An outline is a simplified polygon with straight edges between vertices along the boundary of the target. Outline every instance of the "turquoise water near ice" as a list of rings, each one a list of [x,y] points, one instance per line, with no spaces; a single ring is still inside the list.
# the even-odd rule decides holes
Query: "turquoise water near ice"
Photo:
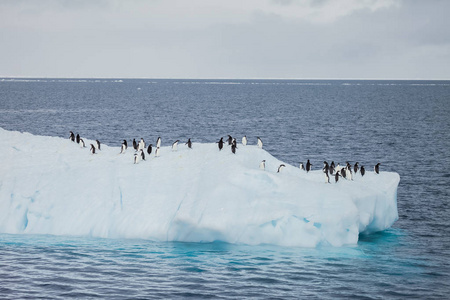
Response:
[[[159,135],[166,141],[191,139],[195,142],[213,142],[228,134],[238,137],[263,138],[265,149],[278,158],[295,166],[309,158],[315,167],[325,160],[339,162],[358,161],[369,169],[380,160],[383,170],[398,172],[401,177],[398,193],[399,219],[390,230],[361,237],[357,245],[338,248],[324,246],[312,249],[281,247],[270,245],[249,246],[220,243],[164,243],[145,240],[120,240],[79,237],[0,234],[0,299],[33,298],[105,298],[112,299],[135,298],[268,298],[272,299],[303,298],[398,298],[445,299],[450,291],[450,191],[450,85],[450,81],[248,80],[59,80],[0,80],[0,127],[10,130],[26,131],[34,134],[67,137],[69,130],[110,145],[119,146],[122,140],[144,137],[146,141],[155,141]]]

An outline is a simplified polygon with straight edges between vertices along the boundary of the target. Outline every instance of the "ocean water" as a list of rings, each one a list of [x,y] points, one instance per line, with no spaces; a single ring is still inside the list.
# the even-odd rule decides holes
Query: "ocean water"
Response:
[[[123,139],[143,138],[152,143],[160,135],[165,146],[177,139],[198,142],[216,142],[221,136],[249,137],[249,144],[255,144],[257,135],[263,140],[265,149],[278,158],[296,166],[310,158],[314,168],[320,168],[324,160],[359,162],[369,170],[379,161],[382,170],[398,172],[401,177],[398,193],[399,220],[387,231],[361,237],[357,245],[344,247],[293,248],[268,245],[252,246],[221,243],[174,243],[143,240],[120,240],[80,237],[21,235],[0,234],[0,298],[117,298],[266,298],[275,299],[298,298],[398,298],[445,299],[450,291],[450,81],[264,80],[124,80],[0,79],[0,127],[10,130],[25,131],[35,134],[67,137],[70,130],[90,139],[98,139],[105,144],[119,146]]]

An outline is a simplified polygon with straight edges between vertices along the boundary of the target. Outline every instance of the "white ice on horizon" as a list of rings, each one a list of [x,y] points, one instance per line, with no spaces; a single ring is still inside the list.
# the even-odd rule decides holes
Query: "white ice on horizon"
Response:
[[[400,178],[397,173],[382,172],[378,175],[368,171],[364,177],[357,174],[352,182],[341,179],[338,183],[325,184],[322,171],[312,171],[308,173],[281,161],[254,145],[238,148],[234,155],[227,145],[220,152],[216,143],[193,143],[192,150],[184,145],[174,152],[170,146],[162,147],[160,157],[149,156],[138,164],[133,164],[135,150],[129,147],[124,154],[120,154],[120,147],[110,147],[104,144],[94,155],[68,139],[40,136],[0,129],[0,232],[15,234],[42,234],[88,236],[108,238],[138,238],[162,241],[208,242],[217,241],[246,244],[272,244],[288,246],[314,247],[318,245],[342,246],[357,243],[359,233],[369,233],[387,229],[398,219],[397,204],[397,189]],[[282,162],[287,166],[278,174],[277,168]],[[259,168],[261,160],[265,160],[265,171]],[[85,139],[87,145],[95,141]]]

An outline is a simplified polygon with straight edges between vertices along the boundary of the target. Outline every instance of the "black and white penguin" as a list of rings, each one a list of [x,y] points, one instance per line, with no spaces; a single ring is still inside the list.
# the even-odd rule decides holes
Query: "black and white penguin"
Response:
[[[141,156],[137,153],[135,153],[134,156],[134,164],[135,164],[139,163]]]
[[[311,169],[312,164],[311,164],[309,159],[308,158],[306,165],[306,170],[308,173]]]
[[[222,150],[224,142],[223,139],[223,138],[222,136],[218,143],[218,146],[219,150]]]
[[[83,139],[80,138],[80,142],[79,143],[82,149],[83,148],[85,147],[85,143]]]
[[[242,143],[245,147],[247,144],[247,139],[245,135],[242,139]]]
[[[120,153],[124,153],[127,148],[127,141],[125,140],[124,139],[121,146],[121,150]]]
[[[192,148],[192,143],[190,137],[186,143],[185,144],[189,147],[187,148]]]
[[[176,140],[172,145],[172,149],[173,151],[177,151],[177,148],[179,140]]]
[[[382,163],[377,163],[374,168],[374,170],[376,174],[379,174],[379,168],[381,164]]]
[[[361,176],[364,176],[365,172],[365,170],[364,166],[361,166],[360,170]]]
[[[156,147],[159,148],[161,147],[161,137],[158,137],[156,144]]]
[[[353,175],[351,170],[351,166],[347,165],[345,169],[344,170],[346,175],[345,178],[349,180],[353,180]]]
[[[228,135],[228,140],[227,138],[228,145],[232,145],[233,138],[231,137],[233,136]]]
[[[356,175],[359,169],[359,162],[356,162],[354,166],[354,172]]]
[[[236,152],[237,146],[233,143],[231,146],[231,150],[234,155]]]
[[[262,170],[265,170],[265,160],[261,161],[260,166],[259,164],[259,168]]]
[[[328,174],[329,170],[329,166],[327,162],[325,160],[324,162],[324,166],[322,170],[323,172]]]
[[[336,172],[340,172],[342,168],[340,165],[340,163],[338,163],[335,169]]]
[[[76,141],[79,145],[80,141],[80,136],[78,133],[76,136]]]
[[[237,142],[235,138],[233,138],[232,145],[232,146],[235,145],[233,146],[237,148]]]
[[[140,150],[139,151],[140,155],[142,160],[145,161],[145,154],[143,149],[142,149]]]
[[[282,164],[278,167],[277,173],[281,173],[280,172],[285,166],[286,165]]]
[[[95,154],[95,148],[93,144],[89,144],[91,145],[90,152],[93,154]]]
[[[335,169],[334,162],[332,162],[329,167],[329,173],[330,175],[334,175],[334,174]]]
[[[147,149],[147,153],[150,154],[151,154],[152,150],[152,144],[150,144]]]
[[[138,146],[136,141],[133,137],[133,141],[132,144],[133,142],[133,147],[135,150],[136,152],[138,148]]]
[[[73,142],[75,141],[75,136],[73,132],[71,130],[70,133],[69,139]]]
[[[335,183],[337,183],[339,179],[339,176],[341,176],[340,171],[337,171],[335,174]]]
[[[304,171],[305,169],[304,164],[302,163],[300,163],[299,168]]]
[[[257,145],[261,150],[263,147],[263,143],[261,139],[259,138],[261,137],[257,137]]]
[[[346,179],[346,173],[345,169],[341,168],[341,170],[339,172],[341,176],[342,177]]]
[[[138,145],[138,151],[146,149],[145,148],[145,142],[143,138],[142,137]]]
[[[101,146],[101,144],[99,140],[96,140],[97,148],[99,150],[101,150],[100,146],[101,148],[100,144]]]
[[[333,160],[330,165],[331,168],[332,166],[333,170],[335,168],[335,164]]]
[[[160,149],[158,146],[155,151],[155,157],[159,157],[160,155]]]

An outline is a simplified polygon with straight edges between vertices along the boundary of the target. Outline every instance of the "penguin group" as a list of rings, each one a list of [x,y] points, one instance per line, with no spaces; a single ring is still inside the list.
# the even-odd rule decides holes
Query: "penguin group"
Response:
[[[359,162],[356,162],[353,166],[347,161],[344,168],[333,161],[329,164],[324,160],[322,169],[325,179],[325,183],[330,183],[333,176],[335,183],[338,183],[340,177],[346,180],[352,181],[358,172],[362,178],[365,174],[365,168],[363,165],[359,166]],[[161,141],[161,137],[157,137],[155,150],[153,151],[153,144],[146,145],[144,138],[141,138],[138,143],[134,137],[132,143],[135,153],[133,158],[134,164],[138,163],[146,160],[145,149],[149,156],[153,152],[155,157],[160,157]],[[222,136],[217,143],[219,151],[223,149],[225,144],[230,145],[231,153],[236,154],[238,148],[237,145],[237,140],[230,135],[229,134],[226,142]],[[79,134],[74,135],[73,131],[70,131],[69,138],[72,142],[79,144],[81,148],[85,148],[85,143]],[[299,169],[308,173],[312,170],[313,165],[308,158],[306,164],[300,163],[299,165]],[[90,143],[90,153],[94,154],[101,150],[101,142],[97,139],[94,144]],[[123,139],[121,145],[120,154],[124,154],[128,148],[128,144],[126,139]],[[180,140],[176,139],[172,144],[172,151],[177,151]],[[258,148],[263,149],[263,143],[260,137],[257,137],[256,144]],[[381,163],[377,163],[374,167],[374,173],[379,175]],[[262,160],[259,165],[259,169],[264,170],[266,169],[266,160]],[[241,141],[243,146],[247,146],[248,140],[244,134]],[[190,149],[192,149],[192,142],[190,137],[185,144]],[[280,173],[282,169],[287,166],[283,164],[280,164],[277,169],[277,173]]]

